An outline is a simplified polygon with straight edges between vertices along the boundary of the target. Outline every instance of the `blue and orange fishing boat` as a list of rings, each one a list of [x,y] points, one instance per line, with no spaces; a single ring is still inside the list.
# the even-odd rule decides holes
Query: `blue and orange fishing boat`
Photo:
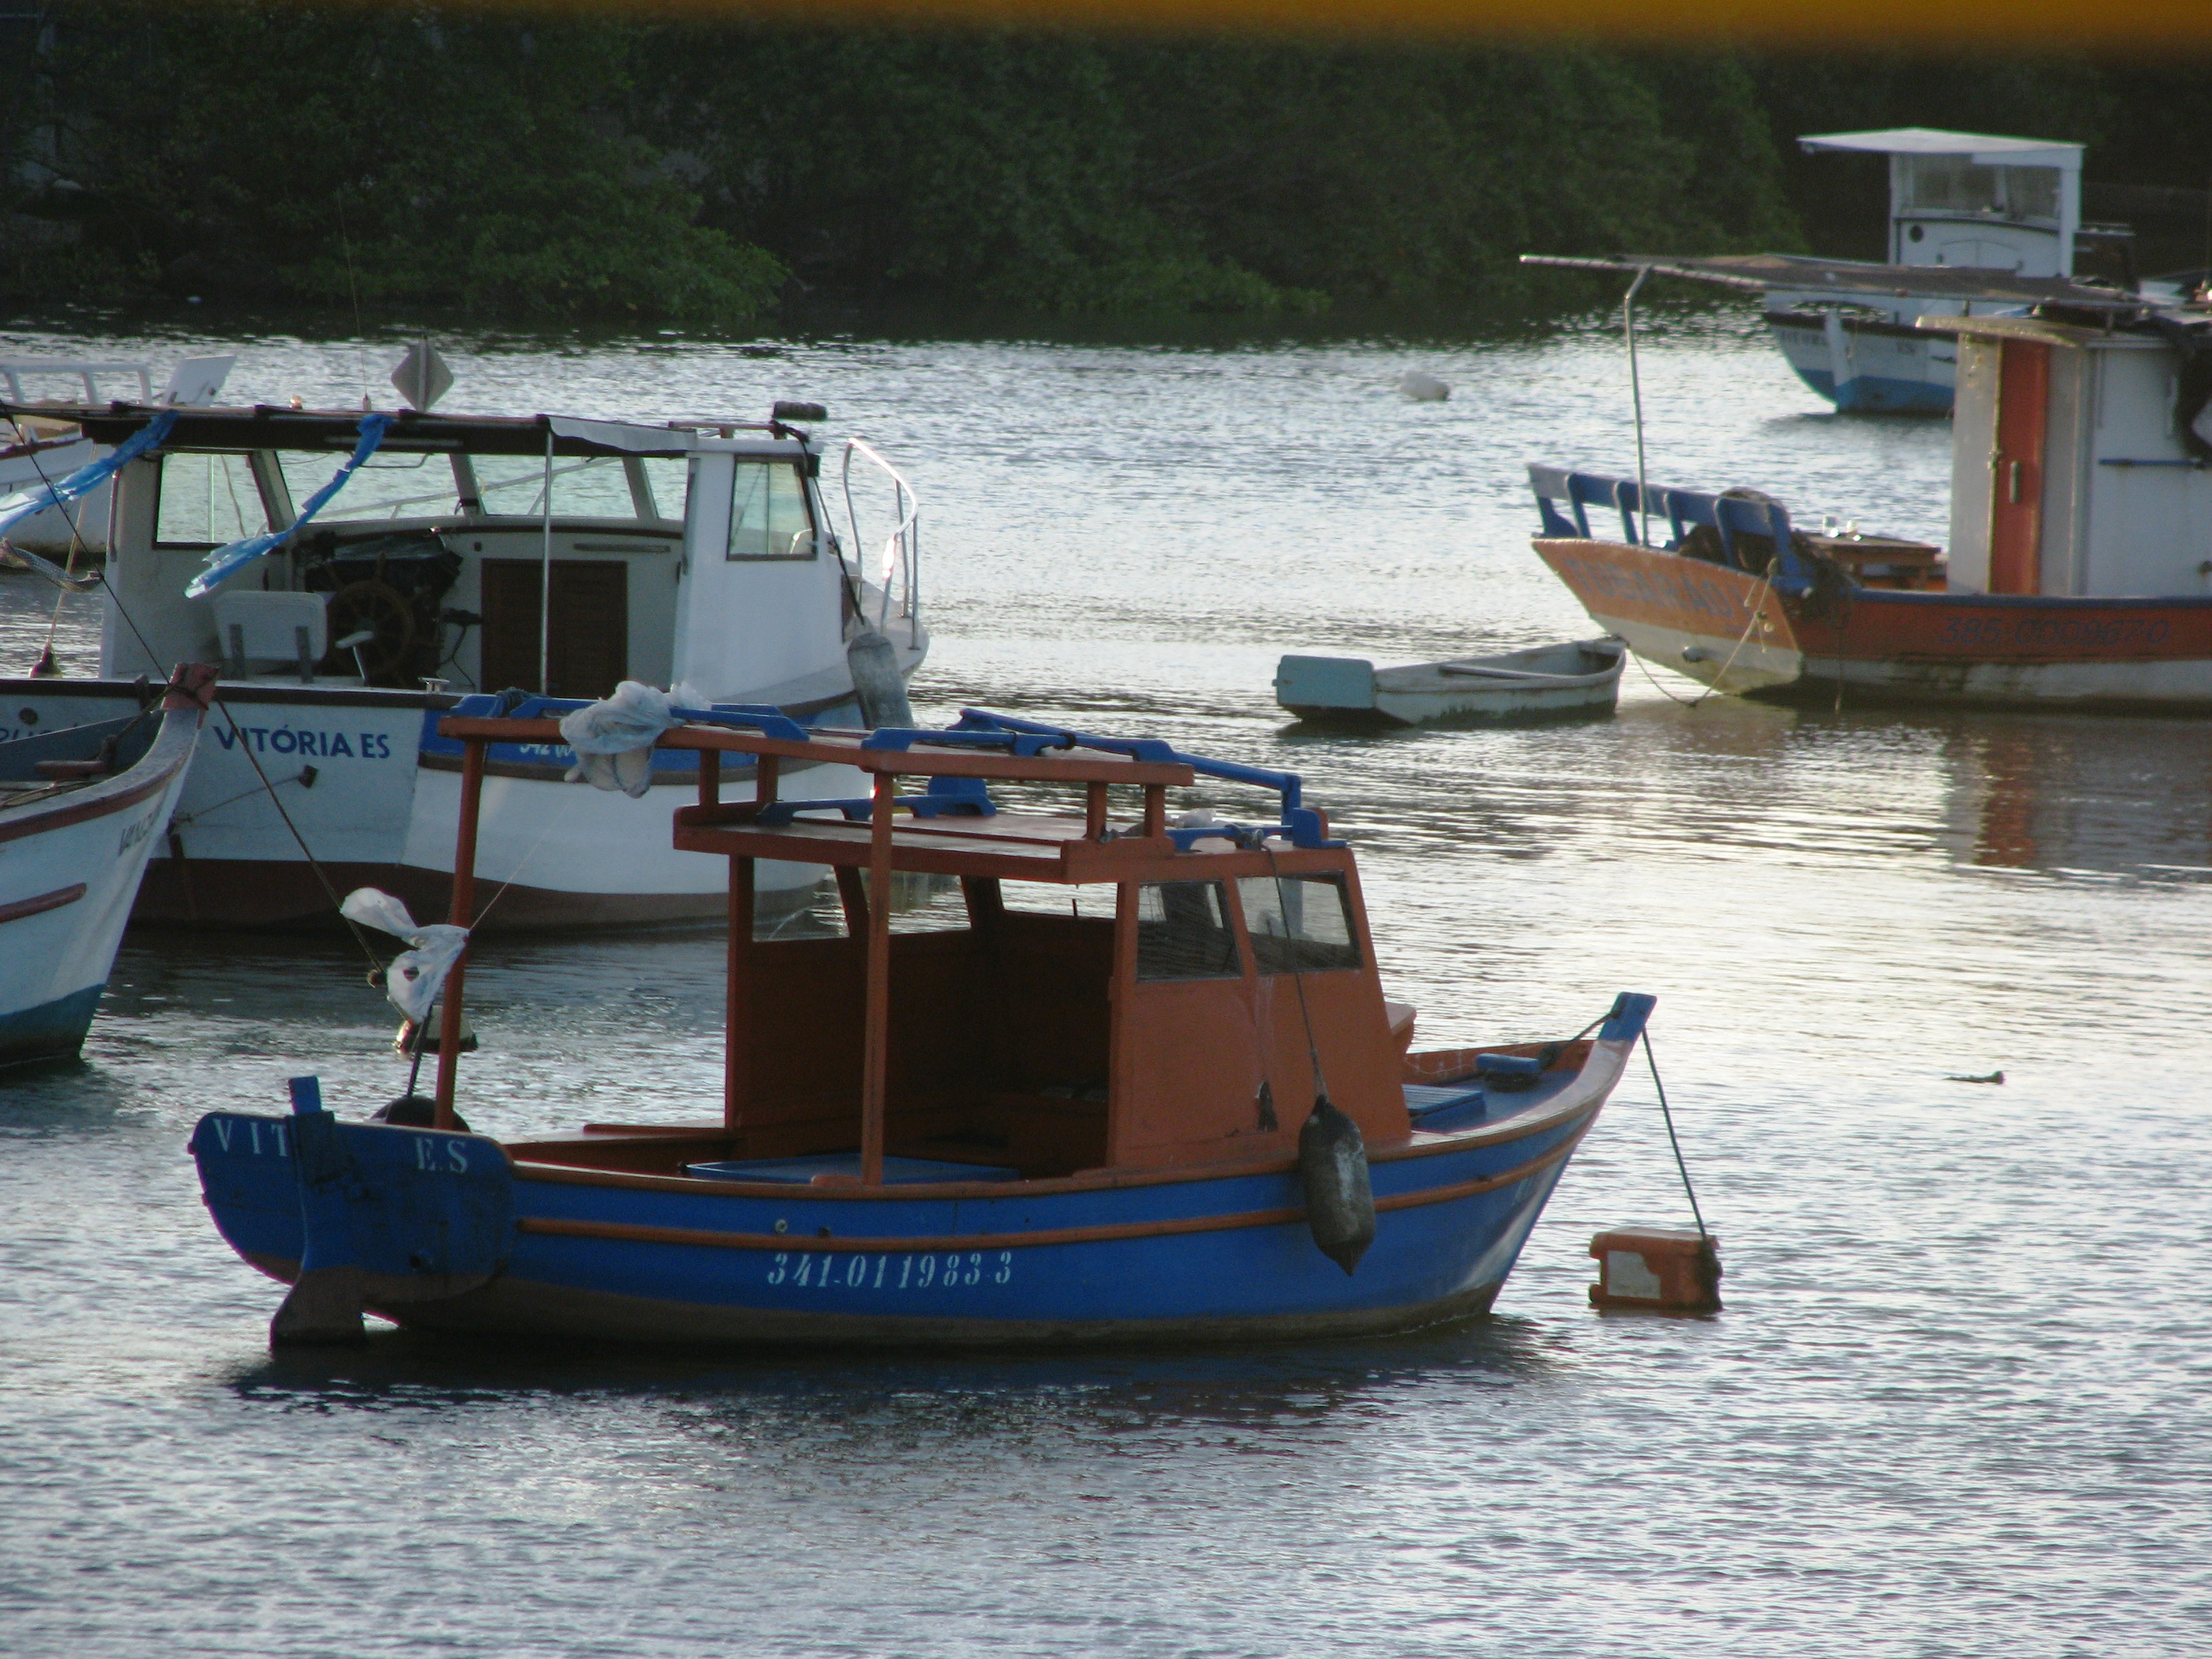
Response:
[[[728,862],[728,1029],[721,1110],[708,1122],[588,1125],[567,1137],[503,1141],[471,1132],[454,1111],[465,957],[446,981],[435,1100],[398,1103],[385,1121],[340,1121],[301,1078],[289,1115],[211,1112],[191,1143],[216,1224],[245,1260],[292,1287],[270,1329],[275,1342],[357,1338],[364,1311],[439,1332],[689,1343],[1033,1344],[1334,1335],[1396,1329],[1486,1310],[1632,1050],[1653,1000],[1627,994],[1574,1040],[1411,1053],[1413,1010],[1384,1000],[1353,854],[1286,775],[973,711],[947,730],[809,731],[770,709],[696,712],[658,742],[698,752],[698,802],[676,812],[675,844]],[[842,937],[756,939],[756,865],[766,860],[830,866],[842,899]],[[442,729],[465,746],[453,922],[471,917],[476,806],[488,744],[558,740],[553,720],[450,717]],[[895,932],[886,897],[902,872],[960,883],[964,926]],[[1275,792],[1273,816],[1254,824],[1169,811],[1168,792],[1203,778]],[[842,803],[778,799],[780,769],[830,763],[860,769],[872,793]],[[723,757],[750,762],[752,799],[719,799]],[[1019,792],[1022,811],[992,799],[993,785]]]

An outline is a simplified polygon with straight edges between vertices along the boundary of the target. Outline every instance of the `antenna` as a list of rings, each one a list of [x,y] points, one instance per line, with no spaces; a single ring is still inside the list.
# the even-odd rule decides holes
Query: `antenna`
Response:
[[[1638,290],[1650,273],[1650,267],[1640,265],[1623,299],[1623,320],[1631,385],[1636,452],[1640,545],[1650,546],[1644,433],[1640,396],[1640,382],[1636,347],[1634,301]]]
[[[357,368],[362,391],[362,408],[367,410],[370,406],[366,363],[365,326],[363,323],[356,277],[341,191],[334,199],[339,220],[342,247],[346,264],[349,291],[356,326],[356,349]]]

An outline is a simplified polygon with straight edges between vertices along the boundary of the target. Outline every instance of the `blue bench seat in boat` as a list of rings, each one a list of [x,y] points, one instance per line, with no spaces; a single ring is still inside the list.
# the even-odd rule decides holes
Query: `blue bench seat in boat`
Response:
[[[860,1176],[860,1155],[854,1152],[775,1158],[695,1163],[684,1165],[684,1174],[707,1179],[759,1182],[805,1185],[819,1175]],[[1013,1181],[1021,1178],[1016,1168],[886,1156],[883,1161],[885,1184],[908,1184],[947,1182]]]
[[[1470,1080],[1443,1085],[1402,1085],[1407,1107],[1414,1128],[1431,1132],[1444,1132],[1462,1128],[1480,1121],[1486,1115],[1487,1102],[1480,1083]]]

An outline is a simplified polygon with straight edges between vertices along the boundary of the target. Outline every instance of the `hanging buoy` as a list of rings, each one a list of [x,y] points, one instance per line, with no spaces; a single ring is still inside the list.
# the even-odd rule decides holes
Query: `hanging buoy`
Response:
[[[900,672],[895,647],[888,638],[872,628],[862,628],[847,644],[847,656],[864,723],[872,730],[913,728],[915,720],[904,678]]]
[[[1588,1291],[1592,1305],[1604,1309],[1698,1313],[1718,1311],[1723,1307],[1717,1291],[1723,1271],[1717,1257],[1717,1238],[1690,1228],[1642,1227],[1599,1232],[1591,1241],[1588,1253],[1600,1262],[1600,1281]]]
[[[1298,1164],[1308,1222],[1316,1246],[1350,1276],[1376,1236],[1376,1215],[1363,1137],[1357,1124],[1332,1103],[1324,1092],[1318,1094],[1313,1110],[1300,1131]]]

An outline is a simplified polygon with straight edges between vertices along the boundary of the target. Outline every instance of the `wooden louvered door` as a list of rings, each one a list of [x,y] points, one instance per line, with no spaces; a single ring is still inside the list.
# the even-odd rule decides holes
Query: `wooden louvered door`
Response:
[[[563,697],[605,697],[627,674],[627,563],[611,561],[555,560],[550,569],[550,624],[546,641],[547,695]],[[482,564],[483,644],[480,683],[483,690],[539,690],[541,563],[532,559],[485,559]]]

